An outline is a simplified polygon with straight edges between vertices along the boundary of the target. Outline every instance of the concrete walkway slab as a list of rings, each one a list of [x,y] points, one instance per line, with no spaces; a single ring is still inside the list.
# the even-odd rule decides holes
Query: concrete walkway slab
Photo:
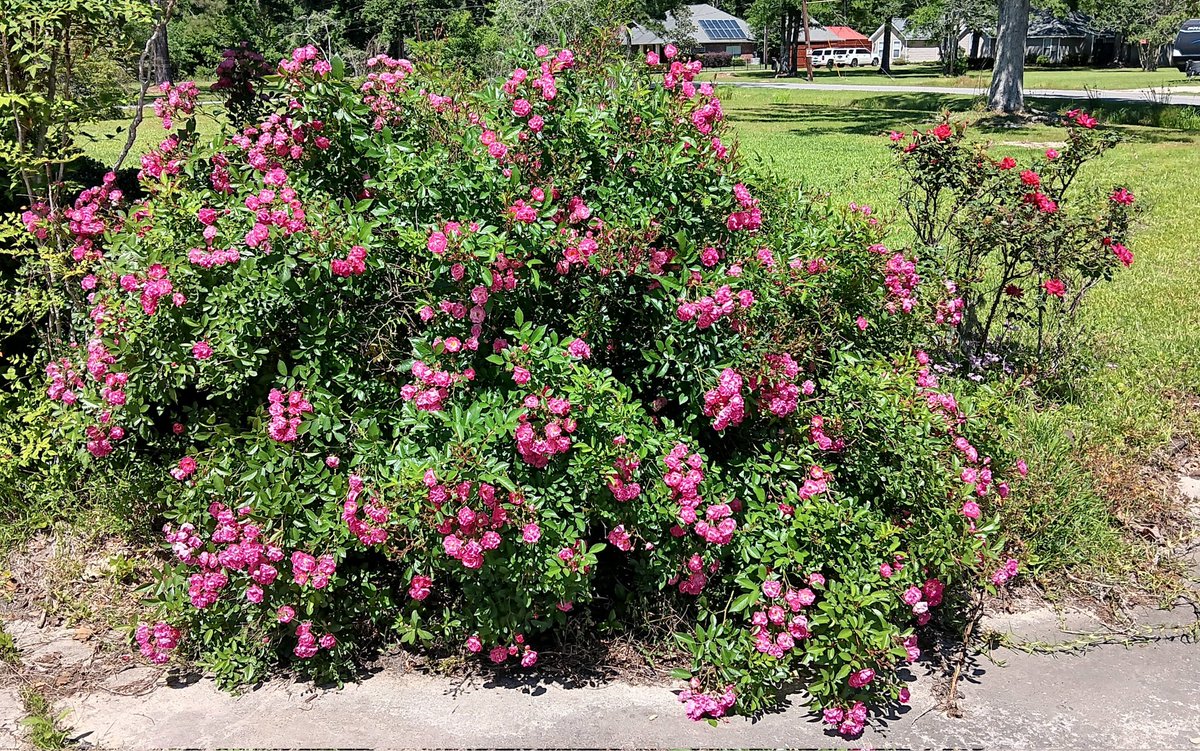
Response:
[[[22,724],[22,720],[25,716],[24,704],[21,699],[18,691],[15,687],[0,687],[0,750],[7,751],[20,748],[25,733]]]
[[[386,671],[338,690],[318,691],[308,684],[275,682],[236,697],[221,692],[207,679],[181,688],[161,685],[146,695],[129,697],[97,693],[64,701],[75,737],[103,748],[191,747],[325,748],[472,748],[821,747],[970,747],[1027,749],[1200,749],[1200,648],[1184,641],[1162,641],[1138,647],[1102,646],[1081,655],[1048,656],[1003,649],[975,661],[960,685],[962,718],[944,717],[934,690],[934,676],[917,664],[911,707],[890,718],[876,719],[862,738],[849,742],[825,733],[815,717],[798,702],[756,720],[734,718],[715,727],[686,720],[670,686],[639,686],[617,683],[579,689],[514,675],[460,682],[434,676]]]

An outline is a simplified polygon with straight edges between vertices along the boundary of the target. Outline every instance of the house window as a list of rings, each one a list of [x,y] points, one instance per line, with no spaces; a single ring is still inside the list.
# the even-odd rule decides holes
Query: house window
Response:
[[[902,43],[897,41],[893,41],[892,48],[892,58],[894,59],[900,57],[902,53]]]
[[[729,45],[725,47],[725,52],[734,56],[738,56],[742,54],[742,50],[741,45]]]

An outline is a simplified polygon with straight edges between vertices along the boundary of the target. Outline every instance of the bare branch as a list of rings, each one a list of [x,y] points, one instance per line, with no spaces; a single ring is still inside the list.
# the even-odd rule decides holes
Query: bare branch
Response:
[[[123,164],[134,146],[138,130],[144,119],[144,110],[146,98],[150,84],[150,77],[147,69],[153,47],[157,42],[159,37],[167,32],[167,25],[175,5],[175,0],[164,0],[162,6],[162,15],[153,32],[147,40],[138,62],[138,77],[140,85],[138,99],[134,116],[129,126],[125,146],[112,168],[114,172],[120,170]]]

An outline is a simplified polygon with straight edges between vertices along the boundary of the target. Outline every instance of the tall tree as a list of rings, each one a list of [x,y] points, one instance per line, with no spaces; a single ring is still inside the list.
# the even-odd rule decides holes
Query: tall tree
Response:
[[[806,35],[802,0],[755,0],[748,12],[748,20],[754,29],[778,29],[779,57],[780,68],[790,76],[797,75],[799,66],[807,61],[807,57],[802,57],[802,45]]]
[[[1145,70],[1150,71],[1156,70],[1165,50],[1172,45],[1182,23],[1189,18],[1200,16],[1200,3],[1196,0],[1085,0],[1081,7],[1093,17],[1093,26],[1099,29],[1116,32],[1121,39],[1137,42],[1140,66]]]
[[[996,15],[996,0],[933,0],[923,4],[911,14],[910,19],[912,26],[939,40],[939,49],[942,62],[942,74],[949,76],[959,75],[965,66],[959,64],[961,60],[960,40],[969,32],[979,32],[992,29]]]
[[[172,81],[173,77],[168,36],[168,22],[174,8],[175,0],[160,0],[154,4],[155,10],[155,26],[149,41],[150,56],[155,83],[160,85]]]
[[[917,3],[913,0],[851,0],[847,23],[869,37],[878,28],[883,27],[882,44],[879,59],[880,69],[890,73],[892,57],[890,52],[893,41],[893,32],[891,21],[898,18],[906,18],[917,9]]]
[[[988,108],[995,112],[1007,114],[1021,113],[1024,109],[1023,75],[1030,14],[1030,0],[1000,0],[995,51],[995,62],[988,100]]]

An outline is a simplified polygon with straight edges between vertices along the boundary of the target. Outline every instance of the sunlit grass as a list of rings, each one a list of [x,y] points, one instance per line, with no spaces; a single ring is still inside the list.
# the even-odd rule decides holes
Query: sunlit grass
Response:
[[[81,127],[75,142],[87,155],[110,167],[115,163],[126,144],[131,119],[97,121]],[[137,166],[139,156],[147,152],[170,135],[154,115],[151,107],[147,107],[145,117],[136,134],[135,142],[124,165],[128,167]],[[219,121],[212,115],[200,109],[196,118],[197,126],[202,138],[215,135],[219,129]]]
[[[1027,68],[1025,75],[1025,86],[1030,89],[1058,89],[1083,91],[1090,89],[1119,90],[1168,87],[1181,89],[1200,88],[1200,79],[1189,79],[1175,68],[1168,66],[1149,72],[1135,68],[1112,69],[1102,68]],[[990,84],[991,70],[970,71],[962,76],[952,77],[940,76],[938,66],[928,64],[896,65],[889,76],[872,67],[829,69],[819,68],[814,71],[814,83],[840,83],[862,85],[883,85],[951,87],[969,89],[986,89]],[[714,74],[715,80],[775,80],[774,72],[767,71],[722,72]],[[784,79],[790,81],[804,81],[802,70],[800,78]]]
[[[1130,184],[1146,214],[1132,244],[1138,262],[1092,294],[1083,307],[1083,321],[1092,332],[1098,365],[1075,385],[1073,399],[1052,403],[1032,398],[1020,426],[1036,479],[1010,516],[1012,525],[1046,573],[1076,565],[1094,566],[1112,578],[1143,579],[1145,552],[1125,542],[1123,522],[1159,513],[1151,498],[1162,493],[1141,479],[1127,484],[1177,435],[1198,432],[1200,421],[1192,404],[1200,393],[1200,237],[1195,199],[1200,195],[1200,135],[1160,128],[1120,127],[1130,140],[1088,167],[1079,179],[1080,191],[1106,191],[1117,183]],[[837,201],[872,204],[885,217],[898,218],[897,175],[885,133],[930,125],[948,108],[956,119],[978,120],[982,115],[977,98],[923,94],[867,95],[863,93],[726,89],[725,107],[744,148],[773,167],[783,179],[826,191]],[[1018,128],[978,128],[973,135],[1014,156],[1028,155],[1062,139],[1061,132],[1047,125]]]

